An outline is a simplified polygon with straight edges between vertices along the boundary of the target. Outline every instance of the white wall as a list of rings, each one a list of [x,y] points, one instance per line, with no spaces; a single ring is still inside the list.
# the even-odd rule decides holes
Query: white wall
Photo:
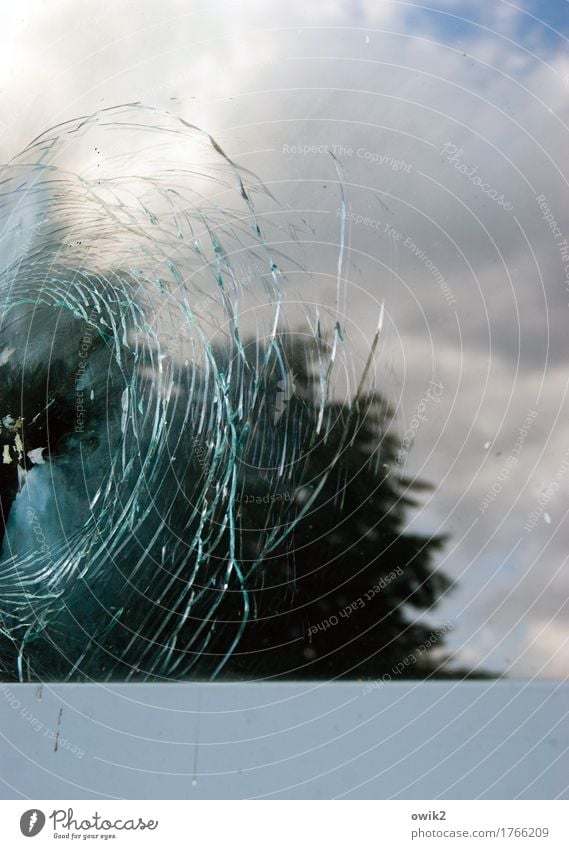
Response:
[[[556,683],[488,682],[390,683],[366,693],[361,683],[313,684],[43,685],[0,685],[0,777],[4,783],[0,794],[6,798],[58,799],[91,798],[336,798],[562,798],[568,798],[569,766],[569,685]],[[58,731],[58,751],[54,751]]]

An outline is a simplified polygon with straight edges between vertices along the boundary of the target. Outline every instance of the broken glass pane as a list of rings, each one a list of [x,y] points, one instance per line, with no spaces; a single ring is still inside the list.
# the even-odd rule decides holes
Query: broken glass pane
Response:
[[[297,297],[290,277],[306,270],[298,235],[304,223],[282,207],[262,183],[227,157],[217,141],[197,127],[159,111],[135,105],[101,111],[46,131],[3,169],[1,210],[5,249],[1,273],[0,402],[2,545],[0,568],[1,675],[22,680],[166,680],[193,677],[389,677],[390,671],[406,675],[446,674],[443,647],[447,624],[435,629],[413,613],[431,609],[451,584],[432,559],[445,537],[407,531],[407,512],[425,483],[404,476],[405,457],[414,437],[398,440],[392,405],[377,391],[376,362],[385,330],[385,299],[376,298],[376,330],[362,358],[356,356],[346,303],[345,240],[348,215],[342,163],[331,153],[327,166],[337,188],[337,271],[328,303]],[[433,378],[428,397],[436,404],[441,387]]]

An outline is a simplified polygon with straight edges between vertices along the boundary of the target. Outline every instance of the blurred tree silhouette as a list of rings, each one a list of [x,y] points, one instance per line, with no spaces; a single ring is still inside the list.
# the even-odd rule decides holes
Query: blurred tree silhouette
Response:
[[[210,558],[211,580],[196,579],[186,559],[175,560],[182,544],[191,541],[218,482],[211,479],[205,453],[196,449],[196,437],[174,421],[166,438],[176,444],[181,430],[188,459],[182,480],[175,463],[166,464],[145,524],[121,549],[121,562],[110,559],[103,572],[82,571],[81,579],[68,584],[60,602],[57,598],[39,623],[32,594],[11,608],[22,616],[28,678],[59,680],[153,680],[218,677],[240,679],[300,678],[317,679],[446,676],[442,634],[433,641],[433,628],[414,620],[414,614],[432,610],[451,584],[446,576],[434,567],[434,556],[445,540],[405,532],[408,512],[426,485],[406,480],[396,462],[399,445],[393,431],[393,412],[378,392],[361,393],[349,403],[322,399],[327,363],[323,343],[292,334],[278,337],[274,366],[263,372],[263,383],[257,386],[258,362],[272,354],[254,339],[244,346],[245,367],[230,372],[227,353],[216,351],[217,362],[231,375],[227,396],[238,400],[245,384],[254,395],[248,418],[238,420],[240,455],[234,457],[238,490],[232,505],[222,500],[209,515],[207,535],[216,540]],[[13,399],[9,405],[23,416],[22,437],[27,448],[47,443],[46,457],[73,480],[79,457],[106,439],[119,446],[120,417],[109,418],[109,398],[99,384],[85,434],[66,433],[75,386],[60,359],[50,366],[57,379],[51,394],[37,371],[24,378],[12,373],[10,382],[25,389],[23,407]],[[23,645],[10,635],[19,630],[12,625],[2,648],[3,676],[14,677]],[[2,508],[6,515],[15,496],[14,462],[6,465]],[[108,380],[109,358],[104,345],[98,343],[94,371]],[[0,581],[2,596],[16,598],[12,566]],[[49,432],[43,416],[26,426],[54,395]],[[143,473],[139,458],[128,466],[132,482]],[[283,392],[283,361],[295,389]],[[174,552],[162,567],[150,551]],[[228,553],[233,546],[241,572],[231,566]],[[13,434],[5,428],[3,443],[13,445]],[[120,392],[115,387],[112,408],[116,410]]]
[[[430,662],[427,647],[442,649],[442,635],[432,641],[433,628],[413,621],[412,611],[431,611],[452,583],[440,570],[433,569],[433,557],[446,541],[442,536],[428,537],[404,532],[408,509],[417,503],[414,496],[429,486],[403,478],[396,460],[400,442],[390,431],[394,414],[378,392],[372,392],[353,403],[327,403],[323,426],[318,434],[320,406],[316,396],[321,377],[315,369],[317,344],[310,345],[298,336],[281,341],[289,367],[294,374],[295,394],[289,399],[287,420],[281,419],[290,445],[300,421],[304,454],[293,476],[293,495],[287,520],[296,522],[292,536],[281,544],[261,567],[261,585],[252,594],[252,614],[237,647],[226,666],[226,673],[237,677],[348,678],[375,678],[389,674],[418,677],[430,674],[445,675],[439,652],[437,662]],[[248,490],[255,498],[242,506],[242,522],[245,527],[263,526],[259,503],[267,487],[259,477],[256,488],[250,480]],[[297,520],[304,503],[318,491],[307,513]]]

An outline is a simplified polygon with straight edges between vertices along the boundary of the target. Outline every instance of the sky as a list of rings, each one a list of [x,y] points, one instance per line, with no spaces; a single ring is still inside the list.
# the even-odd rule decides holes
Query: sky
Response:
[[[282,254],[298,257],[307,273],[289,267],[287,299],[332,304],[336,287],[342,194],[349,210],[342,274],[346,293],[343,318],[357,356],[364,362],[383,302],[386,320],[375,364],[375,382],[397,409],[396,431],[411,432],[413,443],[405,457],[406,473],[431,481],[434,487],[410,519],[410,528],[450,535],[438,565],[457,580],[456,588],[431,619],[456,622],[448,642],[461,662],[523,678],[561,678],[569,672],[569,596],[567,496],[569,492],[567,334],[569,279],[562,241],[568,238],[569,3],[565,2],[380,2],[376,0],[272,3],[128,2],[44,2],[3,5],[0,14],[0,160],[7,161],[46,128],[105,107],[137,101],[169,111],[211,132],[236,162],[261,178],[281,205],[280,221],[298,221],[298,243],[281,243]],[[424,400],[431,381],[442,387],[437,399]]]

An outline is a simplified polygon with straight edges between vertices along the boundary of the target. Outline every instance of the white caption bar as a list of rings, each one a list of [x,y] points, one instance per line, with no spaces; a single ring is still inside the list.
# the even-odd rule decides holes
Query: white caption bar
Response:
[[[486,846],[492,841],[498,847],[518,846],[553,849],[566,849],[569,844],[569,804],[565,801],[261,801],[47,801],[0,801],[3,842],[7,847],[80,844],[117,846],[215,847],[253,849],[288,849],[292,846],[340,849],[359,846],[399,848],[427,846],[437,849],[444,847]]]

